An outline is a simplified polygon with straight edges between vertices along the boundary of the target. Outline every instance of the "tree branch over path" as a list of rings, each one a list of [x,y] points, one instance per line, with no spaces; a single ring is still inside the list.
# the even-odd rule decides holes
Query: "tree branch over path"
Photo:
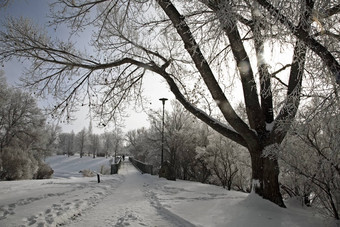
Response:
[[[243,136],[249,140],[256,140],[256,136],[243,121],[235,112],[232,107],[215,78],[210,67],[205,59],[188,26],[185,21],[185,19],[177,10],[174,6],[171,1],[165,0],[159,0],[158,2],[162,9],[168,16],[172,22],[178,33],[181,37],[184,43],[184,47],[190,55],[194,62],[196,67],[200,73],[211,94],[213,98],[216,102],[223,115],[230,125],[238,132]]]
[[[225,32],[229,40],[231,48],[237,64],[241,78],[242,85],[247,114],[250,126],[257,131],[264,131],[265,125],[263,116],[258,114],[258,113],[262,112],[260,104],[258,99],[258,95],[256,87],[256,83],[248,55],[243,44],[241,36],[237,27],[236,20],[230,9],[230,3],[226,2],[217,4],[213,4],[212,2],[208,2],[207,5],[209,7],[215,12],[224,32]]]
[[[226,125],[221,123],[220,121],[209,116],[203,111],[196,107],[188,101],[182,93],[173,79],[170,74],[167,73],[164,68],[159,68],[161,67],[154,66],[152,70],[153,71],[158,74],[162,76],[167,82],[172,92],[175,96],[178,101],[190,112],[198,118],[207,124],[216,131],[220,133],[224,136],[232,140],[245,147],[249,147],[244,139],[244,138],[231,128]]]
[[[277,19],[293,33],[297,38],[301,40],[314,52],[321,58],[335,78],[336,82],[340,85],[340,65],[339,63],[328,49],[315,39],[311,37],[309,33],[302,28],[298,26],[296,26],[285,16],[276,8],[266,0],[256,0],[259,4],[267,10],[274,18],[279,18]],[[334,14],[338,12],[338,10],[334,10]]]
[[[300,103],[300,99],[302,86],[303,75],[305,67],[306,58],[307,52],[307,48],[305,44],[301,40],[297,40],[295,45],[292,64],[290,74],[287,93],[285,103],[281,109],[276,119],[272,137],[276,141],[281,142],[287,134],[289,127],[283,130],[286,127],[281,125],[286,125],[290,126],[292,122],[295,118]],[[314,5],[314,0],[304,0],[305,4],[306,10],[301,13],[298,27],[300,27],[307,35],[310,31],[311,26],[310,19],[311,18]]]

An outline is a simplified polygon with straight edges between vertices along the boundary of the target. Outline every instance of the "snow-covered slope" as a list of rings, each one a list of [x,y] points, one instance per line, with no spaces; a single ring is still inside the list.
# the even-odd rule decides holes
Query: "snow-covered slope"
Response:
[[[89,178],[77,177],[67,174],[68,178],[4,182],[0,182],[0,226],[79,226],[83,227],[104,226],[193,226],[267,226],[300,226],[305,227],[328,226],[338,226],[333,220],[324,220],[319,217],[315,217],[311,211],[295,207],[284,209],[278,207],[256,196],[238,192],[228,191],[220,187],[187,181],[170,181],[146,174],[141,174],[127,161],[125,161],[118,175],[106,176],[101,176],[101,183],[97,183],[96,177]],[[79,166],[73,172],[79,172],[78,168],[87,170],[91,164],[81,165],[79,160],[74,160],[77,164],[72,165],[69,160],[74,158],[60,157],[54,157],[48,160],[52,166],[60,165],[65,172],[67,162],[70,167]],[[99,159],[91,159],[92,161],[102,165]],[[59,161],[55,164],[50,160]],[[58,168],[55,168],[56,174],[58,174]]]
[[[63,155],[59,155],[46,158],[46,163],[48,163],[54,171],[53,178],[65,178],[76,177],[80,177],[83,175],[79,172],[85,169],[97,172],[101,172],[100,171],[103,165],[106,168],[110,168],[110,162],[111,158],[98,157],[94,158],[87,156],[83,156],[81,159],[80,156],[76,154],[76,155],[68,157]]]

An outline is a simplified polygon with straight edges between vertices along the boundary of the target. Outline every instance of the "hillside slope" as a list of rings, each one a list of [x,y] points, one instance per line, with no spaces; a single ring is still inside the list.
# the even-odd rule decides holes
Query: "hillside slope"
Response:
[[[100,173],[102,168],[106,168],[106,169],[110,168],[110,162],[114,160],[113,158],[109,158],[99,157],[93,158],[89,156],[85,156],[81,158],[77,154],[69,157],[62,155],[58,155],[46,158],[46,163],[48,163],[54,171],[53,178],[64,178],[77,177],[81,177],[82,175],[80,171],[85,170],[91,170]]]

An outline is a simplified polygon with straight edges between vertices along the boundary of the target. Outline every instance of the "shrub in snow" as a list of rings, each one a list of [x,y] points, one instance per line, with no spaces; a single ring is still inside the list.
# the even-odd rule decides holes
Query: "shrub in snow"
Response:
[[[103,165],[101,165],[100,173],[103,175],[109,175],[111,172],[111,168],[107,166]]]
[[[82,173],[83,177],[91,177],[95,176],[95,173],[88,169],[84,169],[86,170],[79,171]]]
[[[33,179],[34,175],[37,173],[38,169],[38,161],[28,152],[23,151],[20,149],[18,149],[11,147],[4,149],[1,155],[1,173],[0,175],[1,179],[6,180],[14,180],[29,179]]]
[[[29,151],[25,151],[19,148],[10,147],[5,148],[0,156],[0,180],[12,180],[35,179],[45,179],[50,178],[53,173],[51,167],[39,160]]]
[[[212,175],[209,182],[220,186],[229,190],[233,189],[243,191],[249,191],[249,180],[250,172],[249,165],[244,165],[249,161],[249,157],[243,151],[241,147],[222,136],[215,133],[207,137],[209,144],[203,147],[196,147],[196,158],[197,160],[201,159],[207,164],[207,168],[211,171]],[[245,154],[246,156],[241,155]]]
[[[45,163],[41,162],[40,161],[39,166],[37,173],[35,177],[37,179],[47,179],[51,178],[52,175],[54,171],[53,170],[50,166]]]

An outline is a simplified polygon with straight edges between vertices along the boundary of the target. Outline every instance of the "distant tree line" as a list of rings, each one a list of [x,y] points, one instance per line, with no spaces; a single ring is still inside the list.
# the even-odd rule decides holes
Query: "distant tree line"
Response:
[[[124,137],[123,133],[121,129],[117,129],[107,132],[101,134],[93,133],[92,129],[92,125],[90,122],[89,128],[84,127],[82,130],[77,133],[72,132],[68,133],[64,132],[60,133],[57,140],[57,147],[56,154],[61,155],[73,156],[74,154],[78,153],[81,159],[84,156],[92,156],[93,158],[100,157],[107,157],[116,156],[124,152]]]

